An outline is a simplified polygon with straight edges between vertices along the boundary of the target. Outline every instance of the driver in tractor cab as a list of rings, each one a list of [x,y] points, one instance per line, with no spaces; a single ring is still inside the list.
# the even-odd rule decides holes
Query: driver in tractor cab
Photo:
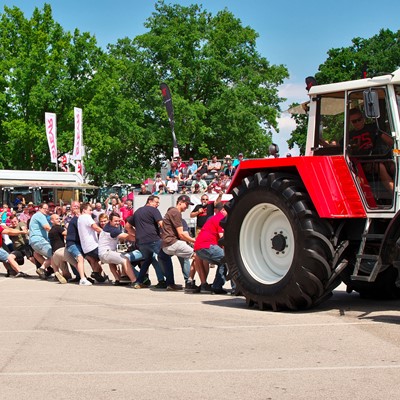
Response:
[[[375,124],[365,124],[365,118],[359,108],[352,108],[349,113],[349,119],[353,129],[350,133],[349,138],[350,154],[354,156],[376,155],[382,158],[386,158],[390,157],[391,151],[394,142],[392,137],[380,130],[378,128]],[[387,190],[393,193],[394,186],[393,179],[388,171],[388,166],[383,162],[378,162],[376,168],[379,172],[380,179]],[[363,168],[367,171],[364,172],[371,172],[366,164],[363,164]]]

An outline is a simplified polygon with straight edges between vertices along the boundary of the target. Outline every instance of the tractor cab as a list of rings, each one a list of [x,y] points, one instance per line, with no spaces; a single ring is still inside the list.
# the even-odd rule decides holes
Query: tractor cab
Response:
[[[395,132],[398,131],[399,119],[400,89],[400,70],[393,74],[377,78],[359,80],[327,85],[313,86],[310,90],[310,102],[306,105],[309,116],[309,120],[306,155],[319,156],[341,156],[345,158],[362,199],[367,213],[392,212],[396,210],[396,201],[395,190],[398,178],[397,165],[398,144]]]

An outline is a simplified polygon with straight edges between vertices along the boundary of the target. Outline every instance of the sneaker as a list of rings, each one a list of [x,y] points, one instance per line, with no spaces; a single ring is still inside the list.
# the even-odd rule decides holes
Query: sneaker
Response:
[[[57,280],[58,280],[60,284],[66,284],[67,282],[67,281],[61,273],[57,271],[56,273],[55,271],[55,276]]]
[[[88,279],[84,278],[85,279],[82,279],[79,281],[79,285],[86,286],[91,286],[92,284]]]
[[[156,284],[154,288],[157,289],[166,289],[168,285],[167,284],[165,280],[161,280],[163,281],[159,281],[157,285]]]
[[[15,275],[15,278],[24,277],[24,278],[29,276],[25,273],[21,271],[19,272]]]
[[[5,276],[7,277],[14,276],[18,273],[13,269],[12,269],[11,265],[7,262],[4,262],[4,266],[6,267],[7,272]]]
[[[97,272],[92,272],[91,274],[91,278],[92,278],[96,281],[100,283],[104,283],[106,281],[106,277],[104,277],[101,273]]]
[[[200,293],[205,294],[210,294],[214,291],[213,290],[210,284],[206,283],[202,284],[201,283],[200,289]]]
[[[200,286],[196,286],[195,284],[195,280],[191,280],[193,281],[188,281],[186,282],[184,292],[187,293],[199,293],[200,291]]]
[[[121,283],[124,282],[130,282],[130,278],[128,276],[124,275],[120,277],[120,281]]]
[[[72,278],[68,280],[68,283],[79,283],[80,281],[81,280],[77,277],[73,278]]]
[[[227,294],[229,293],[224,289],[222,288],[215,288],[211,287],[213,288],[211,289],[214,294],[218,294],[222,295]]]
[[[148,276],[146,276],[143,282],[145,285],[150,286],[151,286],[151,282]]]
[[[45,273],[46,277],[49,277],[54,274],[54,269],[50,266],[46,268]]]
[[[143,283],[137,282],[133,283],[132,282],[131,287],[133,287],[135,289],[144,289],[149,287],[149,286]]]
[[[182,285],[174,284],[170,284],[172,285],[167,285],[166,290],[169,291],[179,291],[183,289]]]
[[[36,273],[37,273],[40,279],[45,280],[47,279],[45,272],[46,271],[42,268],[38,268],[37,270],[36,268]]]

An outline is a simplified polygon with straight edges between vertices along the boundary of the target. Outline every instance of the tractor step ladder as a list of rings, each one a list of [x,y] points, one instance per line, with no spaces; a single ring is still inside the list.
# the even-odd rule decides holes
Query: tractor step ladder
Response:
[[[374,254],[366,254],[365,251],[366,243],[369,241],[383,239],[384,235],[382,234],[369,233],[371,226],[372,219],[368,218],[366,222],[359,249],[358,253],[356,257],[356,262],[352,277],[350,278],[353,280],[369,282],[374,282],[377,276],[380,271],[382,265],[381,256]],[[361,265],[363,260],[370,261],[374,261],[374,265],[371,270],[369,274],[360,275],[360,271]]]

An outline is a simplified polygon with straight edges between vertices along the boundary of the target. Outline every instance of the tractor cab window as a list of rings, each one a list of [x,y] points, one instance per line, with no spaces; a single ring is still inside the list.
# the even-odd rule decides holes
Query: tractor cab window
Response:
[[[344,115],[345,115],[345,92],[339,92],[327,95],[323,95],[318,98],[315,141],[314,146],[314,155],[336,155],[343,154]]]
[[[373,209],[390,208],[393,203],[394,182],[396,170],[392,152],[394,142],[391,132],[392,121],[391,121],[386,92],[385,88],[377,88],[372,90],[376,99],[377,112],[370,118],[365,108],[365,91],[361,90],[349,93],[348,99],[347,124],[345,145],[352,169],[356,176],[358,185],[362,192],[369,208]]]

